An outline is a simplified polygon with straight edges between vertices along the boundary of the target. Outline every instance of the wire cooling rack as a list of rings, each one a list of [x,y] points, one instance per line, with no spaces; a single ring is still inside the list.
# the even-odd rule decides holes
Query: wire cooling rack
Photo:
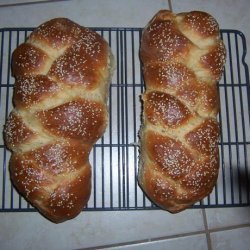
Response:
[[[116,68],[110,88],[109,109],[110,118],[108,127],[104,135],[96,144],[91,152],[90,159],[92,166],[92,193],[85,211],[108,210],[158,209],[144,195],[137,183],[138,159],[138,149],[137,144],[140,125],[141,110],[140,95],[144,91],[144,86],[138,52],[142,32],[142,28],[93,28],[109,42],[116,60]],[[220,95],[221,109],[218,116],[221,126],[221,134],[219,146],[220,152],[220,170],[217,184],[211,195],[194,205],[195,208],[210,207],[243,206],[250,205],[250,97],[249,74],[245,59],[247,49],[244,35],[238,30],[221,30],[221,36],[227,48],[227,60],[223,76],[218,86]],[[0,122],[2,127],[12,107],[12,92],[14,80],[11,74],[11,55],[14,49],[25,40],[33,28],[6,28],[0,30],[0,99]],[[12,186],[9,177],[8,164],[10,152],[5,148],[1,134],[0,146],[0,211],[35,211],[32,207],[18,194]]]

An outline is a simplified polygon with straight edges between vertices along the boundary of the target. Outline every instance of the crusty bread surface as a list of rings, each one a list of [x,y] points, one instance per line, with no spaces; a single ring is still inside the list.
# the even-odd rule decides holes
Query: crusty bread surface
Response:
[[[106,105],[109,84],[112,72],[112,54],[106,41],[97,33],[87,28],[81,26],[66,18],[56,18],[42,24],[31,33],[26,42],[17,47],[13,53],[12,60],[12,70],[15,81],[13,99],[14,108],[7,119],[4,130],[5,145],[13,152],[10,159],[10,171],[12,183],[21,195],[51,221],[58,223],[76,217],[88,202],[91,191],[91,167],[89,161],[89,154],[94,144],[104,133],[108,120],[108,114]]]
[[[219,97],[217,84],[222,74],[226,56],[225,47],[220,37],[218,22],[208,13],[197,11],[175,14],[166,10],[160,10],[152,19],[143,30],[140,51],[140,56],[143,66],[143,71],[146,89],[142,96],[143,105],[142,126],[140,132],[140,150],[139,183],[146,194],[156,205],[173,213],[179,212],[191,206],[211,193],[216,183],[219,169],[219,160],[218,141],[220,132],[219,125],[216,119],[219,109]]]

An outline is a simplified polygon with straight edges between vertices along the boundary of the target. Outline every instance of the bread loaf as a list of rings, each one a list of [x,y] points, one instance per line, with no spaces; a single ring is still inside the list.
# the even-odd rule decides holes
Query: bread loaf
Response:
[[[10,172],[12,182],[21,195],[42,213],[46,217],[53,222],[58,223],[72,218],[79,214],[88,201],[91,190],[91,167],[89,161],[89,154],[94,144],[104,133],[108,119],[106,103],[108,96],[108,90],[112,68],[112,54],[106,41],[97,33],[87,28],[82,27],[66,18],[55,18],[41,25],[32,32],[26,42],[17,47],[13,53],[12,62],[12,70],[15,80],[13,99],[14,107],[7,120],[4,130],[5,143],[12,152],[10,160]]]
[[[143,64],[143,70],[146,90],[142,95],[143,107],[143,124],[140,131],[140,149],[139,184],[151,200],[160,207],[174,213],[181,211],[207,196],[216,184],[219,166],[219,154],[217,145],[219,137],[219,125],[216,119],[219,108],[219,100],[217,84],[222,74],[225,61],[225,47],[220,37],[218,24],[212,16],[204,12],[197,11],[175,14],[167,10],[163,10],[158,12],[143,30],[140,51],[140,57]]]

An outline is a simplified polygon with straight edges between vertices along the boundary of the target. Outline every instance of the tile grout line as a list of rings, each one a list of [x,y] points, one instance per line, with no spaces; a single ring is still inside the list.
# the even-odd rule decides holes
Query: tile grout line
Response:
[[[208,250],[212,250],[212,245],[211,241],[210,232],[208,228],[207,218],[205,209],[204,208],[202,209],[203,221],[205,229],[206,236],[207,242],[207,244]]]
[[[119,243],[111,244],[100,246],[92,247],[86,249],[92,250],[90,249],[106,249],[112,247],[119,247],[143,243],[148,243],[158,241],[173,239],[184,237],[194,236],[196,235],[207,234],[205,235],[215,232],[225,231],[230,230],[247,227],[250,227],[250,223],[236,226],[230,226],[214,229],[208,229],[208,226],[207,221],[206,219],[206,224],[207,226],[205,226],[205,220],[204,223],[205,228],[207,227],[207,229],[205,230],[196,231],[187,233],[178,234],[167,236],[158,237],[154,238],[150,238],[141,240],[137,240],[128,242]],[[210,246],[207,247],[209,247],[208,250],[212,250],[212,246],[210,241]],[[209,236],[210,240],[212,239]]]
[[[72,1],[70,0],[39,0],[37,1],[32,1],[16,3],[12,3],[0,4],[0,8],[10,7],[21,6],[30,5],[37,4],[48,3],[52,3],[66,1]]]
[[[211,233],[219,232],[221,231],[225,231],[237,229],[248,227],[250,227],[250,223],[245,223],[247,224],[242,224],[231,226],[220,227],[207,230]]]
[[[224,231],[241,228],[248,227],[250,227],[250,223],[246,224],[239,225],[235,226],[230,226],[214,229],[208,229],[207,219],[203,217],[204,221],[204,225],[206,230],[203,230],[185,233],[178,234],[166,236],[145,239],[132,241],[119,243],[105,245],[93,247],[86,248],[90,250],[93,249],[106,249],[112,247],[119,247],[126,246],[143,243],[148,243],[158,241],[173,239],[198,235],[206,234],[206,237],[209,233],[210,243],[207,244],[208,246],[208,250],[212,250],[211,242],[210,233]],[[206,217],[205,211],[202,211],[204,217],[205,215]]]
[[[169,9],[172,13],[173,11],[173,9],[172,0],[168,0],[168,3]]]
[[[149,243],[153,242],[166,240],[179,238],[184,237],[193,236],[198,235],[205,234],[205,231],[201,231],[203,230],[199,231],[198,231],[186,233],[178,234],[167,236],[158,237],[154,238],[150,238],[141,240],[137,240],[128,242],[119,243],[111,244],[101,246],[86,248],[90,250],[93,249],[106,249],[112,247],[128,246],[131,245],[143,243]]]

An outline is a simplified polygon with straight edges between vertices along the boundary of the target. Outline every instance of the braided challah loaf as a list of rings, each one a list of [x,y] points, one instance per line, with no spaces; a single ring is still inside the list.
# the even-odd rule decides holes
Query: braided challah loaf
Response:
[[[93,145],[103,134],[107,124],[108,116],[106,104],[109,84],[112,72],[112,56],[109,46],[100,35],[65,18],[56,18],[43,24],[33,31],[26,42],[22,44],[13,52],[12,69],[15,80],[13,102],[15,107],[10,114],[6,123],[4,131],[6,145],[12,152],[10,163],[10,173],[13,184],[22,195],[46,217],[52,221],[58,223],[72,218],[79,214],[88,201],[91,190],[91,168],[88,157]]]
[[[143,123],[140,133],[140,148],[141,152],[139,174],[139,182],[142,188],[151,200],[162,208],[174,213],[183,210],[209,194],[212,190],[217,180],[219,165],[218,141],[219,135],[219,127],[216,117],[219,107],[219,101],[217,83],[221,76],[225,61],[225,48],[220,38],[218,25],[214,18],[207,13],[196,11],[188,13],[173,14],[173,12],[163,10],[158,12],[144,29],[141,42],[140,57],[143,64],[143,70],[146,89],[142,97],[143,103]]]

